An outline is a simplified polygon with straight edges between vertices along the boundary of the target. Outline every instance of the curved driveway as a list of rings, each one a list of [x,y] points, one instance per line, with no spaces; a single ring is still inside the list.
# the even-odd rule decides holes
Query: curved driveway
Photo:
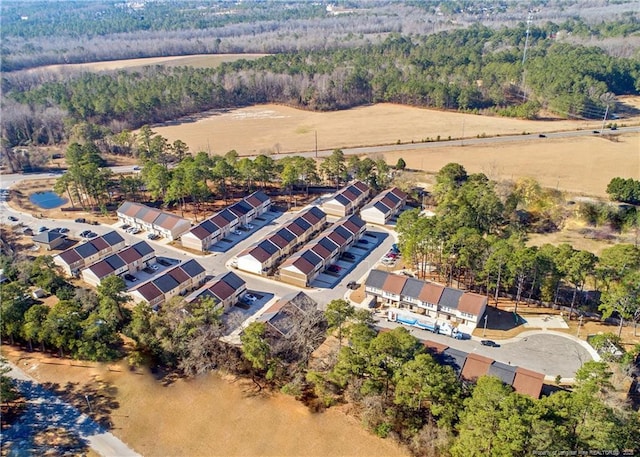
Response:
[[[488,347],[480,344],[480,338],[474,337],[470,340],[457,340],[444,335],[437,334],[411,327],[411,333],[419,339],[432,341],[469,353],[476,353],[503,363],[518,366],[544,374],[549,381],[560,375],[565,382],[571,382],[577,370],[586,362],[594,359],[599,360],[598,355],[585,342],[574,337],[560,332],[544,331],[527,331],[517,337],[506,340],[495,340],[501,347]],[[383,317],[375,325],[380,328],[394,328],[402,324],[388,322]]]

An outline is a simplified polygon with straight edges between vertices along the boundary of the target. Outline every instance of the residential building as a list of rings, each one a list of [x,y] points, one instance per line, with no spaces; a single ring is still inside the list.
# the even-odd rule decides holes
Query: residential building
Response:
[[[87,283],[97,287],[102,280],[110,276],[117,275],[132,274],[148,266],[155,258],[155,252],[146,241],[141,241],[133,245],[125,248],[93,264],[82,270],[82,279]]]
[[[314,206],[300,212],[297,216],[270,233],[263,239],[255,243],[237,255],[237,268],[252,273],[264,275],[271,273],[281,260],[310,239],[326,225],[326,213]]]
[[[383,304],[401,308],[408,308],[410,311],[436,319],[441,319],[454,322],[475,328],[485,311],[487,304],[487,298],[482,295],[447,287],[431,282],[394,274],[380,270],[374,269],[370,273],[365,283],[365,292],[381,300]]]
[[[482,376],[495,376],[505,384],[513,387],[516,392],[529,396],[535,399],[539,398],[544,382],[544,375],[539,373],[506,363],[499,362],[487,357],[474,353],[467,353],[460,350],[451,348],[441,344],[430,341],[423,341],[424,345],[434,358],[444,365],[451,366],[459,377],[465,382],[475,382]]]
[[[271,203],[270,199],[263,191],[256,191],[242,200],[233,204],[221,211],[214,214],[192,228],[181,236],[181,242],[183,247],[203,252],[205,252],[214,244],[226,236],[240,225],[246,225],[270,209]]]
[[[360,216],[365,222],[381,225],[387,224],[389,220],[399,213],[406,203],[407,198],[407,194],[396,187],[394,187],[379,194],[361,209]]]
[[[66,236],[58,232],[53,232],[48,230],[38,234],[32,238],[33,242],[38,245],[44,247],[48,250],[57,249],[66,243]]]
[[[218,305],[226,311],[232,306],[236,304],[241,296],[246,292],[246,282],[232,272],[228,272],[214,278],[192,293],[186,299],[187,303],[204,298],[209,297],[213,298]]]
[[[316,302],[303,292],[299,292],[283,297],[271,306],[257,318],[257,322],[264,322],[267,327],[267,334],[273,337],[280,338],[289,338],[295,331],[306,314],[318,311],[318,303]]]
[[[205,269],[195,260],[191,259],[176,266],[166,271],[161,275],[142,284],[130,293],[131,296],[135,302],[146,302],[151,306],[155,308],[174,297],[180,295],[185,295],[201,286],[205,282],[206,273]]]
[[[370,192],[370,187],[360,181],[354,181],[341,189],[334,194],[322,204],[322,208],[327,214],[340,217],[344,217],[354,213],[365,203],[369,196]]]
[[[125,247],[125,241],[123,237],[115,231],[111,231],[104,235],[97,237],[75,246],[53,257],[55,265],[60,266],[65,273],[70,276],[75,275],[83,268],[94,263],[111,254],[120,250]]]
[[[355,214],[341,219],[321,233],[317,238],[283,262],[279,270],[279,276],[281,281],[301,287],[307,287],[319,274],[336,261],[339,256],[360,239],[364,232],[366,224]]]
[[[181,218],[174,214],[162,211],[139,203],[129,202],[125,202],[117,209],[117,214],[118,218],[121,222],[171,240],[178,239],[180,236],[191,228],[191,221]]]

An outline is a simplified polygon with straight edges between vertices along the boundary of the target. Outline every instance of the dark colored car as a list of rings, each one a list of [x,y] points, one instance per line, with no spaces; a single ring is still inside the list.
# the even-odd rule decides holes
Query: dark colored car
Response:
[[[134,276],[130,274],[125,274],[124,277],[127,281],[134,282],[135,282],[139,279]]]
[[[355,290],[359,288],[360,286],[357,282],[353,281],[352,281],[347,284],[347,288],[352,289],[350,290]]]
[[[365,231],[364,236],[366,236],[370,238],[377,238],[376,235],[373,234],[368,232],[366,232]]]
[[[355,260],[355,256],[353,254],[346,252],[342,254],[342,257],[349,260]]]
[[[84,218],[76,218],[74,221],[77,223],[85,223],[86,221],[86,219]]]
[[[368,241],[364,239],[360,239],[359,241],[358,239],[358,243],[363,244],[369,244],[369,242]]]
[[[18,221],[18,218],[14,216],[10,216],[8,217],[9,221],[15,222]]]
[[[157,261],[160,265],[166,266],[170,266],[173,265],[169,262],[161,258],[158,258]]]
[[[546,138],[546,135],[544,134],[539,134],[538,137],[541,138]]]
[[[491,347],[500,347],[500,345],[495,342],[491,340],[481,340],[481,345]]]
[[[334,272],[334,273],[338,273],[341,269],[342,268],[336,265],[330,265],[327,269],[327,271]]]
[[[85,236],[90,239],[94,238],[98,236],[97,233],[93,232],[90,232]]]

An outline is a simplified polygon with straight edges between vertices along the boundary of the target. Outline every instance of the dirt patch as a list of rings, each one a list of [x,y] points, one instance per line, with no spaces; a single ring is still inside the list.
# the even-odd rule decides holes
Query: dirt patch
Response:
[[[148,371],[130,372],[124,364],[100,364],[72,362],[43,356],[38,353],[26,353],[4,346],[2,352],[40,382],[69,383],[81,393],[83,388],[94,388],[97,396],[106,391],[112,409],[108,410],[112,432],[142,455],[149,456],[184,455],[265,456],[401,456],[409,454],[391,442],[379,439],[369,434],[353,419],[333,408],[321,414],[313,414],[295,399],[279,394],[258,394],[249,381],[223,379],[215,374],[191,380],[178,380],[167,386],[156,380]]]

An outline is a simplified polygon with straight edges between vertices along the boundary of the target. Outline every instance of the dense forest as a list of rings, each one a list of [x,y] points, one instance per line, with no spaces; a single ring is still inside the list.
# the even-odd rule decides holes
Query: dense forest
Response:
[[[536,28],[531,31],[529,56],[524,66],[521,62],[526,30],[522,25],[516,28],[495,30],[482,26],[419,37],[410,37],[392,34],[381,43],[354,48],[276,54],[252,61],[242,60],[211,69],[150,67],[135,72],[81,73],[60,81],[44,82],[7,76],[3,80],[3,113],[2,132],[6,146],[55,143],[67,137],[70,126],[80,123],[97,124],[102,134],[113,133],[212,109],[272,102],[313,110],[332,110],[379,102],[391,102],[436,108],[465,110],[475,112],[485,109],[504,115],[533,118],[542,106],[566,117],[601,118],[606,110],[615,108],[615,95],[638,93],[640,85],[640,60],[614,57],[597,48],[559,43],[550,38],[556,27]]]

